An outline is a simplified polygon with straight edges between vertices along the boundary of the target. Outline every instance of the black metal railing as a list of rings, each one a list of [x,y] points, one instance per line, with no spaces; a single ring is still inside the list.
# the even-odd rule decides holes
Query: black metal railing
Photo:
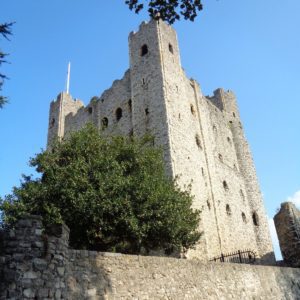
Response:
[[[210,261],[218,262],[222,262],[239,263],[252,264],[255,262],[256,258],[255,252],[251,250],[238,250],[238,251],[226,254],[223,254],[222,252],[221,256],[212,258]]]

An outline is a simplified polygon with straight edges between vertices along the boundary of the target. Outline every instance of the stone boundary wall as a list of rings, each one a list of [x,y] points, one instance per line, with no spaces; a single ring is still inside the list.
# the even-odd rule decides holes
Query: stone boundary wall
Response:
[[[41,217],[31,216],[19,221],[14,228],[0,233],[0,299],[166,299],[300,299],[300,269],[263,266],[257,266],[223,263],[205,263],[194,260],[177,259],[173,258],[127,255],[80,250],[73,250],[68,248],[69,229],[63,225],[51,228],[51,233],[47,236],[42,233]]]

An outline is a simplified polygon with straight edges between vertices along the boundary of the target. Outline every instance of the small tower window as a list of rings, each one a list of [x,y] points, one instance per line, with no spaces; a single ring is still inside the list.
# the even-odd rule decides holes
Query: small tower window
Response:
[[[190,106],[191,112],[194,116],[196,112],[194,107],[192,103]]]
[[[116,120],[119,121],[122,117],[122,109],[121,108],[117,108],[115,115],[116,115]]]
[[[89,114],[92,114],[93,110],[92,106],[91,108],[90,106],[88,109]]]
[[[200,138],[199,134],[196,134],[195,138],[197,146],[198,146],[198,148],[202,149],[201,141]]]
[[[217,129],[215,125],[213,125],[213,131],[215,135],[217,133]]]
[[[133,137],[133,129],[131,129],[129,133],[129,136],[132,137]]]
[[[252,217],[253,223],[255,226],[259,226],[259,221],[258,216],[256,212],[253,212]]]
[[[229,144],[231,144],[231,140],[230,137],[227,137],[227,140]]]
[[[211,205],[208,199],[207,202],[207,206],[209,210],[211,209]]]
[[[141,56],[143,56],[147,54],[148,52],[148,47],[145,43],[141,48]]]
[[[218,157],[221,162],[223,162],[223,158],[222,154],[218,154]]]
[[[131,112],[132,110],[132,101],[130,98],[128,102],[129,111]]]
[[[241,217],[242,215],[242,219],[244,223],[248,223],[247,222],[246,216],[244,212],[242,212]]]
[[[231,209],[228,203],[226,206],[226,212],[228,216],[231,216],[232,212],[231,213]]]
[[[173,53],[173,47],[169,42],[169,50],[173,55],[174,51]]]
[[[101,123],[102,127],[102,131],[103,130],[108,127],[108,119],[105,117],[104,117],[101,122],[102,124]]]
[[[149,109],[147,107],[145,110],[145,115],[148,115],[149,113]]]
[[[53,127],[55,123],[55,118],[52,118],[50,125],[50,127]]]
[[[223,187],[225,191],[228,191],[229,190],[227,182],[224,180],[223,183]]]
[[[245,196],[242,189],[240,191],[240,195],[243,201],[245,201]]]

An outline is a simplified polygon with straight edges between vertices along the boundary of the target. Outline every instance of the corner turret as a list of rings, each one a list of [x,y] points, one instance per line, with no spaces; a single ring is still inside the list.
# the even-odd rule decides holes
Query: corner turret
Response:
[[[61,92],[57,97],[56,100],[53,100],[50,105],[49,120],[48,129],[47,148],[51,147],[51,144],[56,138],[61,139],[64,137],[65,131],[65,117],[70,113],[75,114],[80,108],[84,106],[82,101],[72,98],[71,95],[65,92]]]

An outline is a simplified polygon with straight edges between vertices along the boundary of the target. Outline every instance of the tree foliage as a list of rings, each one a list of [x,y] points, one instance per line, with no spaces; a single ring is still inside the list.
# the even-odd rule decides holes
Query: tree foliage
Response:
[[[25,176],[20,187],[15,187],[12,194],[5,197],[0,206],[3,211],[3,219],[6,224],[12,224],[24,213],[43,215],[45,225],[55,223],[65,222],[70,228],[70,243],[72,247],[92,249],[99,251],[115,251],[129,253],[146,253],[152,249],[164,249],[166,253],[192,247],[201,236],[197,230],[199,219],[199,211],[191,210],[192,198],[188,192],[180,191],[176,183],[166,177],[164,167],[161,150],[150,146],[151,138],[136,139],[123,137],[103,138],[93,126],[89,125],[78,132],[72,134],[69,139],[60,143],[56,142],[51,151],[42,152],[30,161],[30,165],[36,168],[37,172],[41,173],[41,178],[35,179]]]
[[[157,19],[161,19],[171,24],[175,22],[176,20],[180,20],[181,16],[186,20],[194,21],[197,16],[198,12],[202,10],[203,8],[201,0],[126,0],[125,3],[130,7],[128,8],[136,13],[140,13],[139,12],[146,7],[149,14],[151,18]]]
[[[12,34],[11,29],[11,25],[12,27],[13,23],[3,23],[5,24],[0,24],[0,35],[6,39],[9,40],[8,36],[9,37]],[[5,53],[0,49],[0,65],[3,63],[7,62],[6,59],[7,54]],[[2,87],[5,79],[7,79],[7,76],[1,73],[0,74],[0,92],[2,89]],[[1,95],[0,96],[0,109],[2,108],[7,101],[7,98]]]

